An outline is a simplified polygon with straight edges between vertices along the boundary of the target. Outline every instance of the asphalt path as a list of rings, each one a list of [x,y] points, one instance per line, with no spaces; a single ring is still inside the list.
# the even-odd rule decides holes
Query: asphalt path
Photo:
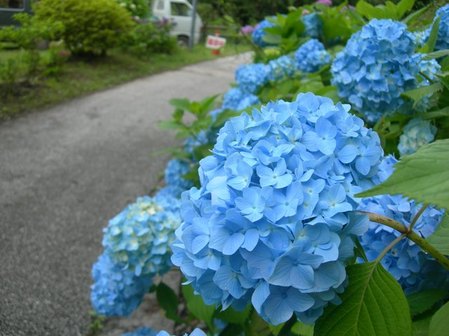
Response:
[[[0,124],[0,336],[60,336],[85,335],[89,326],[91,267],[101,252],[102,229],[110,218],[138,196],[145,194],[158,183],[169,156],[160,150],[179,144],[172,133],[158,129],[158,122],[169,118],[173,110],[167,100],[176,97],[187,97],[197,99],[224,92],[233,80],[233,73],[237,65],[247,61],[249,55],[240,55],[186,67],[177,71],[167,72],[139,80],[63,104],[47,110],[29,114],[17,119]]]

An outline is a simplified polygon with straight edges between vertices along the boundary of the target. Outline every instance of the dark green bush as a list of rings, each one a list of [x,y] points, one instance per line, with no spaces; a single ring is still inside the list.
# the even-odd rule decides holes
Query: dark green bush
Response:
[[[118,45],[123,35],[129,32],[134,23],[128,11],[122,7],[114,0],[41,0],[34,7],[36,18],[41,22],[59,23],[63,28],[59,37],[63,39],[67,47],[72,53],[80,55],[105,55],[107,50]]]
[[[177,39],[169,35],[170,25],[161,23],[156,23],[148,22],[150,23],[141,24],[134,27],[132,31],[123,38],[122,43],[122,47],[125,51],[133,54],[139,57],[147,57],[155,53],[164,53],[169,54],[174,52],[177,47]]]

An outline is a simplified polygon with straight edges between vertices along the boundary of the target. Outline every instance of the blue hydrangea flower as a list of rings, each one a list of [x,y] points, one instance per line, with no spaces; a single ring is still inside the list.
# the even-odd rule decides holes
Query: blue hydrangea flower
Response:
[[[434,23],[438,17],[441,19],[440,21],[437,39],[435,46],[435,50],[440,50],[449,49],[449,3],[437,10],[435,16]],[[430,34],[430,27],[427,31],[427,39]]]
[[[91,288],[91,302],[96,312],[102,315],[109,316],[128,316],[139,306],[144,296],[148,291],[152,283],[150,275],[142,275],[138,276],[133,272],[119,266],[110,258],[108,254],[103,253],[93,267],[92,274],[94,283]]]
[[[300,46],[295,53],[296,63],[298,69],[304,72],[309,73],[315,72],[325,65],[330,63],[331,57],[329,53],[325,49],[322,43],[315,39],[312,39]]]
[[[186,160],[172,159],[167,164],[165,171],[165,183],[166,185],[163,190],[163,193],[167,192],[167,194],[173,196],[171,197],[179,198],[182,192],[189,189],[193,186],[192,182],[185,179],[182,177],[190,171],[189,163]]]
[[[405,105],[400,95],[405,91],[415,88],[417,84],[416,79],[419,69],[419,57],[412,57],[415,49],[415,39],[412,33],[408,32],[405,24],[389,20],[381,20],[373,19],[358,32],[352,35],[346,46],[336,57],[331,68],[333,77],[332,82],[337,88],[340,97],[346,99],[371,122],[377,121],[383,114],[395,112]]]
[[[426,60],[423,58],[424,54],[415,54],[413,57],[418,64],[419,73],[417,77],[418,82],[417,87],[422,87],[430,85],[429,79],[433,81],[433,80],[437,80],[437,74],[440,72],[441,68],[440,64],[434,59],[430,60]],[[438,98],[432,99],[432,94],[427,96],[423,97],[420,101],[416,103],[414,107],[417,111],[424,112],[428,111],[435,103],[437,103]]]
[[[160,334],[160,333],[149,328],[145,327],[141,327],[131,332],[124,333],[122,336],[156,336]]]
[[[413,33],[415,40],[416,45],[418,48],[423,46],[428,38],[428,30],[423,30],[425,31],[417,31],[413,32]]]
[[[243,91],[239,88],[233,88],[226,92],[223,98],[223,102],[222,106],[224,109],[228,109],[238,111],[242,110],[250,106],[260,104],[259,98],[255,95]]]
[[[436,261],[423,251],[411,240],[403,239],[382,259],[382,264],[402,286],[407,293],[409,293],[431,288],[449,288],[449,273],[442,268]],[[422,206],[401,196],[382,195],[363,199],[359,206],[359,210],[375,213],[389,217],[409,227],[411,222]],[[368,260],[372,261],[395,239],[400,236],[399,232],[387,226],[370,222],[368,231],[360,238],[361,243],[365,250]],[[444,212],[429,206],[422,214],[414,226],[414,231],[424,238],[430,236],[438,226],[443,216]],[[389,155],[381,166],[380,182],[384,181],[393,171],[393,165],[398,161]]]
[[[256,25],[252,33],[252,40],[256,45],[260,47],[264,47],[268,45],[264,40],[264,36],[266,35],[265,30],[265,28],[273,27],[274,25],[273,23],[267,20],[262,21]]]
[[[269,70],[266,64],[254,63],[252,64],[241,65],[236,71],[235,77],[238,87],[243,91],[247,93],[256,93],[261,87],[267,83]]]
[[[436,127],[432,125],[430,121],[415,118],[408,122],[404,129],[399,141],[398,149],[401,156],[412,154],[417,151],[420,147],[433,141],[435,137],[437,131]]]
[[[186,333],[182,336],[208,336],[203,331],[198,328],[196,328],[189,334]],[[168,332],[164,331],[160,331],[156,336],[171,336]]]
[[[178,199],[161,197],[153,198],[146,196],[138,198],[136,202],[127,206],[122,212],[109,221],[109,225],[104,230],[103,246],[105,247],[105,251],[117,265],[133,273],[137,276],[144,274],[156,275],[165,273],[171,267],[170,258],[169,245],[174,237],[174,231],[180,225],[179,204]]]
[[[280,81],[293,76],[296,71],[296,65],[292,56],[285,55],[270,61],[268,64],[268,77],[270,81]]]
[[[305,35],[314,39],[315,39],[319,38],[322,28],[322,23],[320,18],[318,14],[316,13],[312,13],[302,16],[302,22],[304,23],[305,29]]]
[[[181,209],[183,224],[176,231],[177,240],[172,244],[172,262],[180,268],[187,280],[208,304],[219,304],[225,309],[231,305],[237,309],[244,307],[250,302],[265,320],[273,324],[285,323],[294,313],[302,322],[313,323],[322,313],[328,302],[339,303],[338,295],[344,288],[346,281],[345,263],[353,254],[353,236],[364,233],[367,223],[366,218],[352,213],[358,204],[352,195],[373,184],[372,177],[377,175],[377,167],[383,154],[377,134],[363,126],[363,121],[349,113],[349,105],[335,104],[329,99],[308,93],[299,95],[296,101],[291,103],[280,101],[268,104],[250,115],[245,114],[229,120],[220,131],[212,155],[201,160],[199,171],[201,186],[184,193]]]

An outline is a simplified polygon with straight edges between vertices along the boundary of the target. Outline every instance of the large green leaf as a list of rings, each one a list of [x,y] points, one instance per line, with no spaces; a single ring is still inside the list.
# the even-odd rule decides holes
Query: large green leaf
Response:
[[[407,97],[413,100],[415,105],[425,97],[431,96],[432,95],[443,90],[443,85],[440,83],[433,83],[433,84],[426,86],[421,87],[407,91],[405,91],[402,95]]]
[[[356,195],[358,197],[366,197],[384,194],[401,194],[421,202],[433,204],[439,207],[449,209],[449,139],[445,139],[423,146],[414,154],[403,157],[395,166],[395,170],[391,176],[384,182],[371,189]]]
[[[342,302],[339,306],[332,305],[326,308],[324,314],[317,322],[315,326],[315,334],[321,336],[333,336],[337,335],[354,336],[410,336],[412,329],[409,308],[404,294],[400,286],[392,276],[377,262],[357,264],[348,267],[349,285],[341,296]]]
[[[156,295],[159,305],[164,309],[166,317],[177,322],[182,322],[182,320],[178,317],[177,313],[178,303],[179,305],[178,297],[172,289],[163,283],[160,283],[156,289]]]
[[[442,221],[439,225],[437,229],[427,240],[427,241],[431,244],[438,250],[442,253],[446,255],[449,255],[449,217],[448,213],[446,213]]]
[[[415,0],[401,0],[396,6],[399,18],[401,18],[414,7]]]
[[[447,336],[449,328],[448,329],[449,311],[449,302],[448,302],[440,308],[431,319],[429,331],[429,336]]]
[[[244,324],[248,319],[251,312],[251,308],[249,305],[245,310],[241,311],[237,311],[231,308],[229,308],[224,311],[223,311],[216,313],[215,317],[232,324]]]
[[[439,301],[447,295],[447,291],[436,289],[427,290],[420,292],[414,293],[407,296],[407,298],[412,316],[418,315],[423,313],[429,310]]]
[[[182,286],[182,292],[187,304],[188,311],[197,318],[205,322],[209,328],[213,329],[213,324],[212,320],[215,312],[215,307],[212,305],[206,305],[200,295],[195,295],[194,291],[191,285]]]

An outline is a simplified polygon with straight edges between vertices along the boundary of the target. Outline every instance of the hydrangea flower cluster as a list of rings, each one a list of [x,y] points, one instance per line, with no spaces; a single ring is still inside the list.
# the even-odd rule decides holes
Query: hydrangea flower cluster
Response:
[[[324,47],[322,43],[315,39],[312,39],[300,46],[295,53],[296,64],[298,69],[304,72],[309,73],[315,72],[325,65],[330,63],[331,57]]]
[[[449,3],[437,10],[435,15],[434,22],[436,21],[439,16],[440,21],[437,40],[435,46],[435,50],[440,50],[449,49]],[[430,27],[427,32],[427,36],[431,35],[430,34]]]
[[[415,118],[415,119],[410,120],[404,128],[403,133],[400,137],[398,148],[399,152],[401,156],[412,154],[417,151],[420,147],[433,141],[435,137],[437,131],[436,127],[432,125],[430,121]]]
[[[152,284],[152,277],[149,275],[136,276],[134,272],[128,269],[124,269],[112,260],[108,254],[103,253],[94,265],[92,270],[93,284],[91,288],[91,301],[95,311],[102,315],[109,316],[129,316],[141,303],[145,293],[148,291]]]
[[[266,64],[256,63],[250,64],[242,65],[236,70],[235,77],[237,84],[241,90],[247,93],[256,93],[263,85],[267,83],[268,79],[269,69]]]
[[[136,202],[127,206],[122,212],[109,221],[109,225],[104,230],[103,244],[105,251],[111,258],[115,262],[123,268],[128,269],[134,272],[137,277],[143,274],[152,274],[150,275],[162,274],[169,270],[171,266],[169,254],[170,249],[169,245],[174,237],[174,231],[180,224],[181,220],[178,212],[179,202],[174,198],[154,197],[144,196],[138,198]]]
[[[256,45],[260,47],[264,47],[268,45],[264,40],[265,32],[265,28],[273,27],[274,25],[273,23],[265,19],[256,25],[252,33],[252,40]]]
[[[126,333],[121,336],[171,336],[168,332],[164,331],[157,332],[149,328],[144,327],[142,328],[136,329],[135,331]],[[206,336],[206,334],[201,330],[197,328],[196,328],[189,334],[185,333],[184,336]]]
[[[224,95],[222,107],[225,109],[228,109],[237,111],[242,110],[250,106],[259,104],[260,102],[259,98],[255,95],[243,91],[239,88],[232,88]]]
[[[316,39],[319,38],[321,31],[322,27],[322,23],[320,18],[318,14],[316,13],[311,13],[302,16],[302,22],[304,23],[306,36]]]
[[[426,60],[423,58],[424,54],[415,54],[414,57],[417,61],[419,70],[419,74],[417,77],[419,81],[417,85],[419,87],[428,86],[431,84],[429,80],[437,80],[437,74],[440,72],[441,68],[440,64],[434,59]],[[432,99],[432,94],[424,97],[415,105],[415,109],[419,111],[424,112],[428,111],[432,104],[437,102]]]
[[[110,221],[108,227],[104,229],[104,236],[103,243],[105,250],[93,268],[92,274],[94,282],[91,288],[91,297],[92,305],[98,313],[108,316],[128,316],[141,302],[144,295],[151,286],[152,278],[157,274],[161,275],[171,268],[169,244],[173,241],[175,229],[179,226],[181,221],[179,213],[179,201],[175,198],[158,195],[154,198],[146,196],[138,198],[136,202],[128,206],[120,213]]]
[[[182,177],[190,171],[189,163],[187,161],[178,159],[171,159],[167,164],[165,171],[165,187],[159,191],[159,195],[169,195],[176,198],[180,198],[181,193],[189,189],[193,186],[192,182],[185,179]]]
[[[198,328],[196,328],[189,334],[185,334],[182,336],[208,336],[203,331]],[[168,332],[164,331],[160,331],[156,336],[171,336]]]
[[[268,79],[271,81],[279,81],[293,76],[296,71],[296,65],[292,56],[285,55],[278,58],[271,60],[268,64]]]
[[[382,259],[382,264],[402,286],[407,293],[433,288],[449,288],[449,273],[442,268],[439,264],[411,240],[403,239]],[[359,210],[370,212],[386,216],[408,226],[422,206],[401,196],[382,195],[363,199],[359,206]],[[370,222],[368,231],[360,238],[361,243],[365,250],[368,260],[373,260],[395,239],[399,236],[399,232],[387,226]],[[425,238],[432,234],[439,224],[443,216],[443,211],[429,207],[422,214],[414,226],[414,231]],[[394,157],[388,156],[380,166],[380,182],[384,181],[393,172],[393,166],[397,161]]]
[[[390,113],[396,111],[402,107],[404,102],[400,95],[405,91],[416,87],[416,76],[419,70],[418,63],[420,57],[413,57],[415,46],[415,40],[413,34],[409,32],[404,24],[390,20],[381,20],[373,19],[358,32],[352,35],[343,51],[337,54],[331,69],[333,77],[332,82],[338,89],[339,96],[346,99],[371,122],[375,122],[385,113]]]
[[[358,205],[352,195],[371,185],[383,153],[377,134],[363,126],[363,121],[349,113],[349,105],[335,104],[329,99],[308,93],[299,95],[296,101],[291,103],[279,101],[254,110],[252,116],[244,114],[228,121],[220,131],[212,155],[201,160],[199,171],[201,186],[183,194],[181,213],[184,222],[176,232],[177,239],[172,246],[172,262],[181,268],[187,280],[208,304],[221,304],[224,310],[231,305],[236,308],[243,308],[250,302],[265,320],[275,325],[285,322],[294,314],[303,322],[312,323],[320,316],[328,302],[339,303],[338,294],[344,289],[346,278],[345,263],[353,252],[353,235],[363,234],[368,220],[351,212]]]

